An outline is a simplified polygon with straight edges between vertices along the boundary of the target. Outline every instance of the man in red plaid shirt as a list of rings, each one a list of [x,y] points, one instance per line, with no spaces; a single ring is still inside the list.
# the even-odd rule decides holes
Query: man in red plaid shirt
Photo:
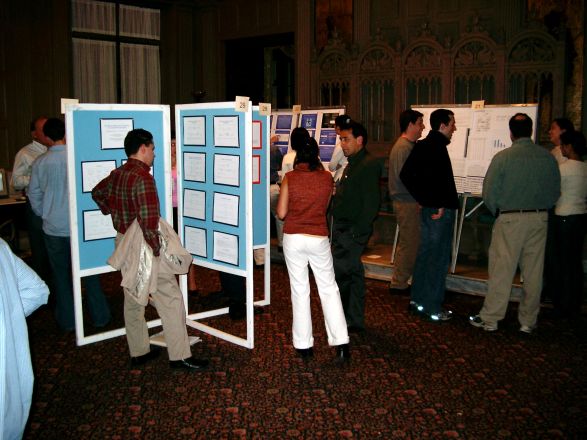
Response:
[[[114,171],[93,189],[92,196],[104,215],[111,214],[114,228],[118,231],[116,245],[136,218],[146,241],[153,251],[155,257],[159,256],[160,245],[158,227],[160,214],[158,197],[154,178],[149,172],[155,156],[153,138],[151,133],[143,129],[134,129],[127,134],[124,144],[128,160],[124,165]],[[157,283],[157,291],[154,295],[156,307],[162,321],[171,367],[192,370],[200,370],[207,366],[209,360],[193,358],[186,329],[184,302],[174,274],[159,273]],[[148,330],[144,314],[144,306],[140,305],[132,295],[125,288],[124,312],[125,324],[132,366],[141,365],[159,356],[159,349],[150,349]]]

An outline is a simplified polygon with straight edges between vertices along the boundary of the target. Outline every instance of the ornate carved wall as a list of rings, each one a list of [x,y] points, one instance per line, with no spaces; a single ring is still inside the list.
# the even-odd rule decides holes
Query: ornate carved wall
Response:
[[[415,104],[469,103],[473,100],[483,99],[489,104],[524,103],[540,103],[540,138],[545,143],[549,140],[546,131],[551,119],[565,114],[565,91],[568,79],[566,68],[569,55],[566,32],[554,33],[539,23],[528,18],[525,2],[497,2],[493,5],[483,0],[473,1],[424,2],[424,7],[410,6],[403,2],[387,2],[376,0],[355,0],[354,8],[368,9],[371,32],[365,41],[344,41],[336,31],[323,48],[316,48],[312,63],[316,77],[312,82],[319,85],[320,92],[312,106],[346,105],[348,113],[365,123],[370,133],[370,142],[381,155],[385,154],[390,144],[398,134],[397,117],[403,109]],[[435,14],[434,8],[440,8],[440,2],[456,14],[448,14],[443,10]],[[384,2],[392,10],[381,17]],[[500,11],[499,6],[508,6]]]

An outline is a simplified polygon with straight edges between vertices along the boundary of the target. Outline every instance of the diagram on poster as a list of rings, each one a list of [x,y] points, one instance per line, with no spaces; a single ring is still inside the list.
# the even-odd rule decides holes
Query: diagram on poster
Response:
[[[202,220],[206,220],[206,193],[203,191],[196,190],[184,188],[183,213],[184,216],[196,219]]]
[[[238,116],[214,116],[214,147],[239,147],[239,120]]]
[[[206,153],[196,153],[184,152],[183,156],[184,174],[184,178],[189,181],[198,182],[206,182]]]
[[[116,160],[104,160],[102,161],[89,161],[81,163],[82,171],[82,192],[87,193],[91,192],[94,187],[102,180],[110,174],[116,167]]]
[[[124,149],[124,140],[128,132],[134,129],[134,119],[118,119],[102,118],[100,121],[100,125],[101,147],[103,150],[108,149]]]
[[[183,124],[184,128],[183,135],[184,140],[183,141],[184,145],[189,146],[205,146],[206,142],[206,116],[187,116],[183,118]]]
[[[214,184],[219,184],[239,187],[240,183],[240,156],[236,155],[214,154]]]
[[[188,226],[185,226],[184,230],[185,240],[185,247],[192,255],[196,255],[207,259],[207,234],[205,229]]]
[[[213,244],[214,248],[213,257],[215,260],[238,266],[238,247],[239,237],[236,235],[214,231],[213,234]]]

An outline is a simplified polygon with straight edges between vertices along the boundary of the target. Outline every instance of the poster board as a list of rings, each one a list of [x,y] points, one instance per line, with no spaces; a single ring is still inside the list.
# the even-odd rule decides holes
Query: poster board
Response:
[[[91,189],[114,169],[122,165],[127,159],[123,144],[124,138],[130,129],[144,128],[152,133],[157,150],[152,169],[152,173],[156,182],[160,206],[160,213],[168,222],[172,223],[170,144],[169,106],[159,105],[93,104],[67,105],[66,112],[66,136],[68,147],[68,181],[70,197],[70,230],[77,345],[83,345],[126,334],[124,328],[88,336],[84,334],[81,287],[81,277],[110,272],[115,270],[106,263],[114,249],[114,240],[116,235],[110,216],[103,216],[91,196]],[[148,327],[160,326],[161,320],[157,319],[149,322]]]
[[[293,110],[285,110],[272,112],[271,119],[271,135],[279,135],[279,139],[276,143],[284,157],[291,149],[290,134],[293,129],[297,127],[302,127],[307,129],[309,133],[317,142],[319,146],[321,159],[326,165],[330,161],[338,138],[334,128],[334,120],[339,115],[345,114],[345,107],[333,107],[329,108],[306,109],[298,113],[293,113]]]
[[[249,101],[246,111],[237,111],[234,102],[177,105],[175,109],[177,162],[178,220],[179,235],[185,248],[192,254],[194,264],[246,278],[247,326],[246,340],[201,323],[196,320],[228,313],[228,308],[188,315],[188,325],[215,336],[248,348],[254,347],[253,319],[253,273],[252,269],[253,233],[253,221],[252,156],[253,132],[252,109]],[[262,179],[261,163],[258,179]],[[259,142],[263,141],[262,126],[260,136]]]
[[[517,113],[525,113],[532,119],[534,132],[532,138],[536,139],[538,116],[538,104],[489,105],[479,109],[474,109],[469,105],[456,105],[413,106],[412,109],[422,113],[425,126],[421,139],[426,137],[430,129],[430,114],[441,107],[454,111],[457,130],[453,135],[451,142],[447,147],[453,168],[453,172],[458,193],[481,194],[485,175],[493,156],[512,144],[509,134],[508,120]]]

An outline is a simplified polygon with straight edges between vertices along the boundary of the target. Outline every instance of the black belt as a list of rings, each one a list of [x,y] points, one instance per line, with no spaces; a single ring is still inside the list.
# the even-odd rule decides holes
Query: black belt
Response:
[[[513,213],[535,213],[546,212],[549,210],[545,209],[520,209],[518,210],[500,210],[499,212],[500,214]]]

